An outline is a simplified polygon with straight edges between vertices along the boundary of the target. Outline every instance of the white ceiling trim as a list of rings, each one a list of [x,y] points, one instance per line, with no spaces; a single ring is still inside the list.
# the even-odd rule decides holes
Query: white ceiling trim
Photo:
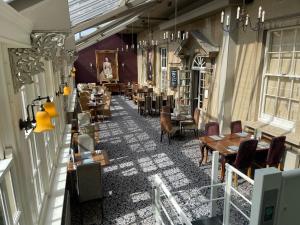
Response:
[[[77,33],[87,29],[93,27],[102,23],[109,22],[107,21],[115,19],[118,17],[123,15],[121,14],[125,14],[133,11],[137,11],[141,10],[141,8],[149,7],[159,1],[157,0],[135,0],[131,2],[130,3],[130,7],[127,6],[129,3],[119,7],[105,14],[97,16],[90,20],[78,24],[72,28],[72,33]]]
[[[230,1],[231,0],[215,0],[213,1],[208,3],[190,11],[182,15],[178,16],[176,20],[177,24],[179,24],[187,22],[198,17],[204,16],[208,14],[221,9],[229,5]],[[171,20],[164,22],[159,25],[160,30],[165,30],[171,27],[173,27],[175,22],[174,19],[171,19]]]
[[[126,29],[127,25],[132,23],[138,20],[138,16],[140,15],[136,15],[136,16],[116,26],[109,30],[102,33],[102,35],[95,35],[87,40],[86,42],[82,42],[76,45],[76,50],[79,51],[92,45],[113,35],[120,32],[125,29]]]

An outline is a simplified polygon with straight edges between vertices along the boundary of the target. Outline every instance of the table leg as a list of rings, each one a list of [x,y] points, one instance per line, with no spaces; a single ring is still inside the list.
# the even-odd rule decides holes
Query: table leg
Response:
[[[222,155],[221,162],[221,182],[224,182],[225,176],[225,172],[226,168],[225,170],[225,165],[227,161],[225,157],[223,156]]]
[[[204,154],[205,145],[201,143],[200,142],[200,147],[201,157],[199,162],[199,166],[201,166],[204,158],[205,157]]]

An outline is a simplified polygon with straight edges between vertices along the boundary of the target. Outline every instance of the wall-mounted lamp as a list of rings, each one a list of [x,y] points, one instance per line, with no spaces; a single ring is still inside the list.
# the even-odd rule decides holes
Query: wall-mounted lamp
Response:
[[[123,61],[121,64],[122,68],[123,73],[125,68],[125,63]]]
[[[19,127],[22,131],[22,129],[28,130],[34,128],[34,132],[42,132],[52,130],[54,127],[52,123],[51,122],[51,118],[59,116],[58,115],[55,105],[51,101],[49,96],[45,97],[42,97],[38,96],[38,98],[34,99],[31,104],[28,104],[26,108],[27,112],[27,119],[25,120],[20,119],[19,122]],[[35,106],[40,107],[40,111],[37,112],[35,116],[34,112],[34,107],[37,107]],[[41,101],[43,100],[48,100],[43,104],[35,104],[36,101]],[[32,116],[32,120],[30,117],[30,113],[29,109],[31,106]]]
[[[70,72],[70,76],[72,77],[75,77],[76,75],[76,68],[74,67],[73,66]]]
[[[62,94],[65,96],[66,96],[70,95],[72,91],[71,87],[68,86],[68,83],[64,83],[59,86],[59,90],[56,92],[56,96],[60,96],[58,95]],[[63,90],[62,88],[63,86]]]

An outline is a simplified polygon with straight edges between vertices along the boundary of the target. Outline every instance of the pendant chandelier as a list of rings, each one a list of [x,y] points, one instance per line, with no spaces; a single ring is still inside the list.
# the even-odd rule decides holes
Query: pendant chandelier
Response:
[[[222,27],[225,32],[229,32],[238,29],[240,26],[244,32],[245,31],[249,28],[253,31],[258,31],[262,29],[264,24],[265,18],[265,9],[264,11],[261,5],[259,6],[257,15],[256,22],[253,22],[250,17],[245,6],[245,0],[243,1],[243,5],[242,7],[238,6],[237,8],[236,15],[236,24],[235,26],[231,26],[230,21],[230,15],[225,15],[224,11],[221,12],[221,21]]]
[[[153,48],[158,45],[158,41],[157,40],[153,40],[153,33],[152,35],[149,19],[149,13],[148,15],[148,40],[143,40],[139,41],[139,43],[137,45],[137,49],[139,49],[144,50]]]
[[[175,9],[174,26],[174,30],[173,32],[165,31],[163,34],[163,40],[166,40],[168,42],[176,42],[174,41],[180,42],[184,40],[188,39],[188,37],[189,33],[186,31],[177,30],[177,0],[175,0]]]

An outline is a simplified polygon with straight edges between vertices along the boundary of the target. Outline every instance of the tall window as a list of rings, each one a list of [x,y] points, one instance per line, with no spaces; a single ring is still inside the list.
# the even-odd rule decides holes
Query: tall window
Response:
[[[166,92],[167,90],[168,85],[167,72],[167,50],[166,48],[162,48],[160,49],[161,63],[161,90],[162,92]]]
[[[300,27],[293,27],[284,29],[269,31],[267,39],[267,46],[265,60],[263,79],[264,84],[263,89],[263,96],[261,110],[261,119],[265,120],[281,127],[289,129],[293,127],[294,121],[298,120],[299,105],[300,97]]]
[[[0,224],[11,225],[18,225],[20,224],[21,214],[21,210],[20,210],[18,202],[16,198],[16,193],[14,187],[13,176],[12,159],[7,159],[3,160],[0,160],[0,166],[1,170],[0,179]]]

